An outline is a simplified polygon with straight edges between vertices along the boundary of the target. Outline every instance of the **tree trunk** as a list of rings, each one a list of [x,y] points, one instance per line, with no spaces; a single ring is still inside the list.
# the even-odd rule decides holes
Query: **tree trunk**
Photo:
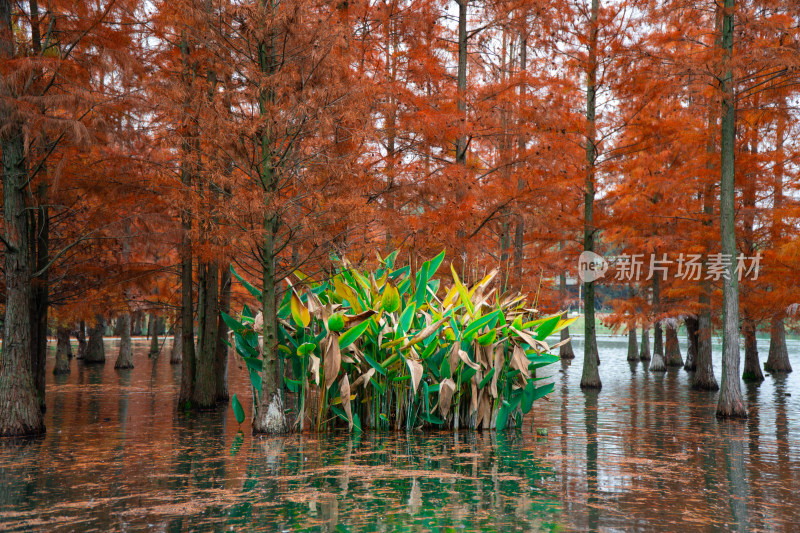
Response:
[[[650,348],[650,343],[649,336],[650,332],[649,327],[643,327],[642,332],[642,340],[640,348],[640,353],[639,358],[643,361],[650,361],[651,357]]]
[[[649,371],[664,372],[667,370],[664,352],[662,325],[659,317],[660,313],[660,279],[658,274],[652,278],[652,283],[653,287],[652,296],[655,319],[654,324],[654,338],[652,358],[649,367]]]
[[[696,364],[698,347],[698,333],[699,325],[696,317],[688,317],[685,319],[685,323],[687,330],[687,356],[685,361],[684,368],[687,371],[695,371],[697,366]]]
[[[31,272],[28,254],[29,228],[25,202],[27,177],[22,123],[13,104],[0,100],[0,116],[3,126],[0,148],[2,152],[3,178],[3,210],[5,249],[5,286],[6,302],[3,339],[4,343],[0,355],[0,430],[0,436],[38,435],[44,432],[42,411],[39,405],[31,360],[30,293],[30,278]],[[0,0],[0,56],[4,61],[15,57],[14,43],[14,28],[12,24],[12,3],[8,0]]]
[[[727,269],[727,276],[723,276],[723,345],[721,386],[717,410],[717,417],[747,417],[747,411],[741,393],[740,378],[739,329],[739,297],[738,276],[735,270],[737,248],[735,230],[735,168],[734,163],[735,141],[735,124],[733,84],[733,71],[730,65],[733,47],[734,19],[734,0],[724,0],[724,9],[722,39],[723,59],[726,65],[726,71],[721,81],[722,99],[721,138],[720,225],[722,255],[732,259]]]
[[[584,198],[584,251],[594,252],[595,232],[593,213],[595,190],[596,132],[596,90],[599,0],[592,0],[588,46],[586,122],[586,170]],[[580,385],[582,389],[590,388],[599,390],[602,386],[598,369],[599,357],[596,340],[594,280],[584,284],[585,335],[584,342],[584,358],[583,371]]]
[[[84,359],[86,352],[88,343],[86,337],[86,325],[84,320],[81,320],[79,324],[78,330],[76,336],[78,343],[78,349],[76,359]]]
[[[56,359],[53,371],[53,375],[65,375],[70,373],[70,367],[69,354],[71,350],[70,343],[70,332],[69,328],[62,326],[58,326],[57,331],[57,338]]]
[[[120,344],[118,357],[115,363],[115,369],[129,369],[134,367],[132,359],[131,323],[131,316],[128,312],[118,318],[120,334]]]
[[[700,303],[704,306],[700,314],[698,325],[698,339],[695,371],[691,385],[691,389],[712,391],[720,389],[713,372],[711,319],[709,307],[710,304],[709,285],[707,281],[702,281],[701,286]]]
[[[681,367],[685,364],[681,355],[677,330],[678,321],[674,319],[670,319],[666,324],[665,331],[666,342],[665,343],[665,351],[666,367]]]
[[[253,434],[281,434],[288,431],[283,406],[283,389],[278,358],[278,344],[277,303],[275,276],[276,245],[275,241],[279,226],[279,218],[270,205],[271,200],[277,190],[277,181],[276,170],[273,166],[272,140],[269,136],[269,128],[263,128],[259,139],[261,160],[259,167],[260,177],[266,211],[264,216],[262,254],[262,305],[263,327],[263,357],[262,384],[260,394],[254,393]],[[259,43],[259,60],[261,72],[268,75],[273,73],[275,63],[273,37],[269,35],[264,42]],[[260,94],[259,109],[262,116],[266,115],[268,105],[275,97],[268,88]],[[459,4],[466,20],[466,0],[460,0]]]
[[[132,328],[131,332],[132,336],[142,336],[142,320],[143,314],[140,310],[133,313]]]
[[[629,330],[628,337],[628,343],[627,360],[632,362],[639,361],[638,345],[637,338],[637,333],[635,325]]]
[[[181,183],[187,195],[185,205],[181,212],[181,224],[183,232],[180,252],[181,258],[181,308],[182,342],[181,385],[178,402],[180,407],[185,408],[190,407],[194,393],[195,359],[194,332],[192,243],[191,239],[192,219],[191,202],[188,195],[192,188],[192,173],[190,165],[191,141],[187,139],[183,141],[181,148]],[[181,35],[180,47],[184,84],[188,87],[194,77],[193,67],[189,65],[189,52],[185,34]]]
[[[229,401],[228,382],[228,357],[229,347],[226,343],[229,331],[227,325],[222,318],[222,314],[220,312],[217,324],[217,336],[215,362],[216,396],[217,402],[223,403]],[[230,315],[231,289],[231,273],[229,264],[223,264],[220,273],[220,292],[219,303],[220,311]]]
[[[570,340],[569,342],[559,347],[559,355],[561,359],[573,359],[576,357]],[[560,275],[560,290],[562,305],[564,304],[566,293],[566,276],[563,274]],[[570,338],[568,327],[561,330],[560,340],[563,341]],[[568,314],[565,310],[562,318],[566,319]]]
[[[748,317],[743,318],[742,328],[745,342],[745,359],[742,379],[746,381],[760,382],[765,379],[762,372],[759,360],[757,346],[756,327],[754,321]]]
[[[460,116],[465,120],[466,112],[467,61],[467,8],[468,0],[455,0],[459,7],[458,30],[458,54],[457,77],[457,108]],[[460,131],[456,141],[456,165],[466,165],[466,157],[467,145],[465,131]]]
[[[202,409],[213,407],[216,403],[216,381],[215,372],[216,366],[217,320],[219,314],[217,310],[218,300],[218,267],[216,263],[212,262],[200,267],[205,275],[201,276],[202,313],[199,320],[203,323],[198,338],[198,345],[193,402],[196,407]]]
[[[171,352],[170,364],[180,364],[182,361],[182,332],[181,323],[178,319],[175,323],[173,327],[173,333],[174,337],[173,344]]]
[[[96,318],[95,326],[90,329],[89,338],[84,359],[84,364],[105,364],[105,355],[103,338],[105,330],[105,325],[103,319],[103,317],[98,315]]]
[[[253,434],[278,434],[285,433],[287,428],[283,406],[282,390],[279,369],[278,359],[276,290],[274,278],[274,235],[272,230],[275,220],[267,220],[267,230],[265,238],[263,255],[265,262],[263,269],[263,300],[262,315],[264,319],[263,336],[263,346],[264,362],[262,376],[262,387],[260,397],[255,410],[253,422]],[[324,384],[319,395],[324,394]]]
[[[764,369],[773,373],[787,373],[792,372],[792,367],[789,360],[786,339],[784,323],[783,319],[778,318],[774,318],[771,323],[769,352],[767,361],[764,365]]]
[[[159,335],[163,335],[164,331],[163,324],[165,323],[163,318],[155,315],[151,315],[151,319],[152,323],[149,356],[151,358],[157,359],[160,353],[161,347],[159,340]]]

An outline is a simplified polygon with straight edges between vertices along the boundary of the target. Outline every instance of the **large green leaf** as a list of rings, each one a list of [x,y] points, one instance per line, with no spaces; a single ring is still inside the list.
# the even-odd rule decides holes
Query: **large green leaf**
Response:
[[[396,339],[404,336],[408,332],[413,320],[415,311],[415,305],[413,302],[409,302],[408,306],[404,309],[401,315],[399,322],[399,328],[395,337]]]
[[[240,333],[245,330],[245,325],[235,319],[223,311],[219,311],[223,320],[226,324],[232,331]]]
[[[256,297],[259,302],[262,302],[262,295],[261,291],[252,285],[243,278],[236,272],[235,268],[231,264],[231,272],[254,297]]]
[[[243,423],[245,419],[245,413],[243,408],[235,393],[234,393],[232,397],[232,406],[234,413],[236,419],[239,424]]]
[[[372,321],[372,317],[351,328],[344,332],[339,338],[339,345],[340,349],[346,348],[358,339],[367,329]]]
[[[536,330],[536,340],[544,341],[548,336],[552,334],[558,324],[560,320],[560,315],[555,315],[542,323]]]

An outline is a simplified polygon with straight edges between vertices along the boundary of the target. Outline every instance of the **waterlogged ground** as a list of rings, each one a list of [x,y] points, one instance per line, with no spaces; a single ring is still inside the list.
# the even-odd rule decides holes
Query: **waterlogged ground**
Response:
[[[602,393],[580,392],[581,342],[576,340],[577,360],[552,366],[556,389],[550,400],[536,403],[534,428],[547,428],[548,437],[537,437],[528,419],[521,432],[471,433],[329,435],[260,439],[240,430],[230,410],[189,418],[174,411],[180,372],[163,355],[153,365],[144,342],[135,344],[135,370],[117,372],[113,367],[117,344],[106,343],[109,360],[104,367],[86,367],[74,360],[70,376],[56,379],[48,372],[46,438],[26,443],[0,442],[0,530],[7,531],[243,531],[314,530],[330,531],[463,530],[506,531],[636,530],[649,531],[798,531],[800,518],[800,342],[788,341],[795,373],[783,378],[770,377],[758,387],[744,386],[751,417],[744,423],[719,422],[713,417],[716,394],[688,391],[688,374],[681,369],[653,375],[641,363],[632,365],[625,360],[625,338],[600,339]],[[235,368],[231,371],[232,391],[246,392],[244,373]],[[763,361],[768,345],[759,343]]]

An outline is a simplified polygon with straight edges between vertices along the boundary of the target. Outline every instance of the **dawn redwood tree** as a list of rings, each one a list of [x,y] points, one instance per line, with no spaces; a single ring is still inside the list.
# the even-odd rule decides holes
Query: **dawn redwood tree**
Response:
[[[733,69],[734,19],[735,0],[724,0],[723,8],[722,39],[723,63],[724,72],[720,84],[722,99],[720,150],[721,154],[720,209],[722,254],[730,258],[736,257],[735,210],[735,172],[734,159],[736,130]],[[746,417],[747,413],[741,393],[739,368],[740,364],[739,343],[739,300],[738,275],[735,269],[735,264],[733,259],[726,268],[727,275],[723,277],[723,344],[721,385],[717,409],[717,417]]]
[[[29,231],[26,209],[26,174],[24,122],[14,101],[19,89],[13,79],[14,69],[17,62],[11,0],[0,0],[0,58],[2,62],[0,116],[4,125],[0,145],[3,167],[3,206],[6,297],[2,352],[0,360],[0,436],[38,435],[44,432],[43,416],[39,404],[31,359],[30,318],[30,287],[31,267],[28,261]]]
[[[598,47],[598,32],[599,0],[591,0],[591,8],[588,31],[588,59],[586,71],[587,87],[586,112],[586,175],[584,189],[584,251],[594,252],[596,228],[594,222],[596,142],[596,90],[598,65],[597,61]],[[598,369],[599,355],[597,350],[595,312],[595,287],[594,280],[584,284],[583,298],[585,316],[584,339],[584,356],[583,371],[580,385],[582,389],[598,389],[602,387]]]

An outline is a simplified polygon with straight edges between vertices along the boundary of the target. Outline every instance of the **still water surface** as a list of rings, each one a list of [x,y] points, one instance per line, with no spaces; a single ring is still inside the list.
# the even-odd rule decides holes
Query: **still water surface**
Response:
[[[281,530],[366,531],[427,530],[540,531],[596,530],[601,531],[800,531],[800,372],[766,379],[760,386],[742,385],[751,417],[745,422],[718,422],[714,417],[716,394],[689,391],[689,375],[681,369],[658,374],[626,361],[626,338],[608,337],[599,339],[603,388],[599,394],[580,391],[582,341],[575,338],[576,360],[551,366],[556,389],[548,401],[536,402],[534,420],[526,419],[522,432],[482,433],[385,434],[302,436],[268,439],[251,437],[248,427],[241,433],[230,409],[188,417],[174,411],[181,372],[163,354],[154,365],[147,357],[148,344],[135,342],[135,369],[121,372],[112,368],[118,345],[113,340],[105,345],[109,359],[103,367],[86,367],[74,359],[70,376],[53,377],[48,368],[46,438],[23,444],[0,440],[0,531],[277,531]],[[240,368],[231,369],[231,391],[246,394],[246,377]],[[788,341],[792,365],[800,371],[800,341]],[[548,429],[547,437],[537,437],[530,427]],[[759,351],[765,359],[768,343],[759,341]]]

